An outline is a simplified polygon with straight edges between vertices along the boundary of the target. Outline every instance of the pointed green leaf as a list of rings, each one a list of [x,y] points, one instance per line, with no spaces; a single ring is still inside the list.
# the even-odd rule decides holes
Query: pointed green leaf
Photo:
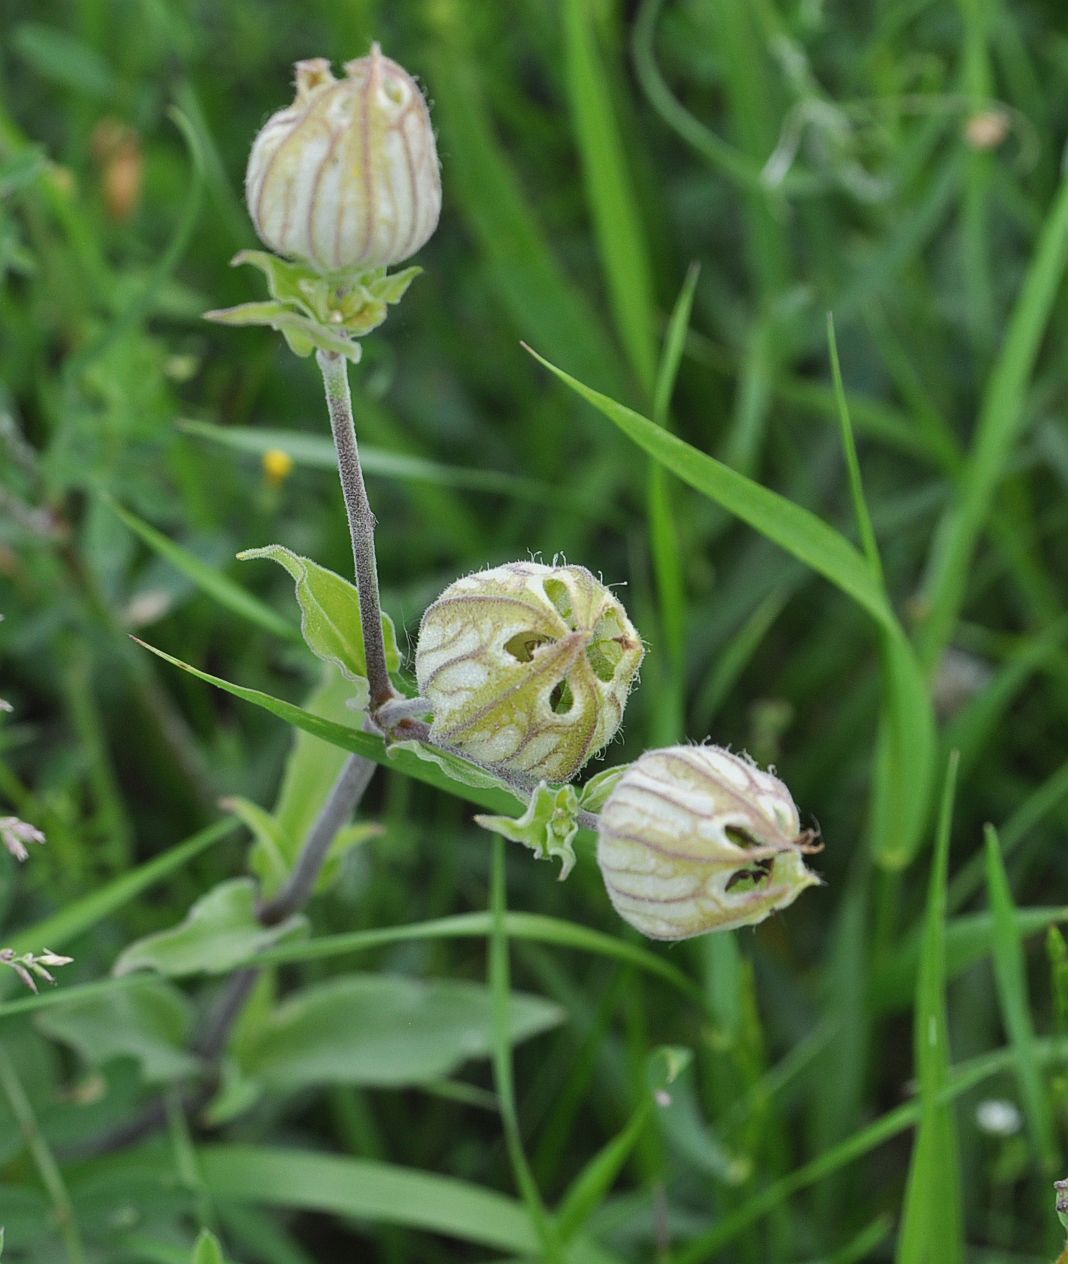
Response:
[[[295,581],[296,595],[302,612],[301,631],[306,643],[319,658],[338,667],[350,681],[366,683],[366,660],[357,587],[335,573],[281,545],[271,545],[263,548],[246,550],[237,555],[241,561],[264,558],[275,561],[284,567]],[[400,657],[394,625],[388,615],[382,614],[382,624],[388,670],[395,671],[400,667]]]
[[[192,1254],[191,1264],[225,1264],[225,1259],[218,1239],[208,1229],[202,1229],[199,1235]]]
[[[270,927],[263,926],[256,917],[257,898],[255,884],[251,879],[239,878],[221,884],[195,902],[183,921],[170,929],[153,934],[131,944],[121,953],[112,971],[117,977],[139,969],[148,969],[175,976],[199,973],[226,973],[305,926],[305,918],[296,916]]]

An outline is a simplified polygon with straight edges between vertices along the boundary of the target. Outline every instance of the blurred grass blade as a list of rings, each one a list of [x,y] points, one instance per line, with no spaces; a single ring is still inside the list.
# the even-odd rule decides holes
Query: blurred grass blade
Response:
[[[358,729],[341,725],[264,692],[234,684],[205,672],[135,637],[136,643],[172,665],[247,702],[262,708],[290,724],[354,754],[360,755],[499,814],[515,814],[516,797],[508,791],[462,784],[449,777],[438,764],[422,759],[405,749],[389,754],[382,738]]]
[[[840,588],[872,616],[882,633],[886,705],[878,749],[872,822],[874,851],[881,863],[899,868],[911,859],[924,833],[935,737],[933,712],[916,658],[867,559],[847,539],[815,514],[741,474],[666,431],[638,413],[588,387],[528,348],[536,359],[617,426],[640,447],[691,486],[720,505]]]
[[[881,585],[883,581],[883,567],[865,494],[849,409],[843,382],[835,332],[833,314],[827,313],[827,336],[835,399],[837,408],[855,518],[863,550],[873,574]]]
[[[988,825],[984,835],[987,884],[993,922],[992,929],[994,971],[1005,1030],[1017,1055],[1015,1068],[1025,1115],[1034,1146],[1047,1178],[1052,1176],[1056,1163],[1055,1125],[1050,1102],[1035,1056],[1035,1034],[1031,1015],[1026,968],[1017,913],[1003,861],[997,831]]]
[[[914,1039],[916,1072],[920,1101],[920,1118],[912,1153],[895,1259],[896,1264],[964,1264],[964,1246],[959,1157],[952,1105],[941,1098],[950,1081],[948,1031],[945,993],[946,973],[945,932],[948,861],[958,757],[950,756],[943,792],[931,870],[915,1004]]]
[[[953,636],[966,593],[973,550],[995,502],[995,491],[1009,464],[1014,445],[1025,425],[1029,382],[1068,260],[1068,177],[1064,178],[1044,223],[1022,287],[1010,317],[1003,342],[983,394],[976,430],[961,474],[956,500],[940,523],[931,552],[923,589],[930,609],[919,640],[926,664],[934,666]]]
[[[104,497],[106,502],[119,518],[157,554],[187,577],[200,589],[232,613],[274,635],[293,642],[301,642],[300,628],[283,617],[216,568],[206,563],[110,498]]]
[[[506,1147],[513,1174],[540,1245],[539,1257],[547,1264],[561,1264],[562,1258],[558,1232],[545,1207],[524,1149],[516,1102],[510,1030],[511,993],[506,897],[505,840],[498,835],[493,839],[490,889],[490,933],[488,947],[488,986],[492,997],[493,1079]]]
[[[505,918],[505,927],[510,938],[543,943],[604,956],[641,969],[671,984],[693,1004],[701,1005],[704,997],[693,981],[673,964],[645,948],[576,923],[537,914],[508,912]],[[488,913],[479,912],[458,915],[398,926],[343,933],[280,946],[257,958],[257,964],[266,966],[329,958],[353,952],[362,952],[395,943],[426,939],[485,938],[492,933],[492,919]]]
[[[413,481],[465,490],[499,494],[542,504],[560,495],[547,484],[504,472],[452,465],[422,457],[360,444],[361,464],[365,474],[406,482]],[[267,451],[280,450],[291,456],[297,465],[334,471],[338,465],[333,441],[327,436],[298,431],[220,425],[184,419],[178,427],[186,433],[215,442],[234,450],[262,457]]]
[[[201,1172],[216,1201],[256,1204],[294,1210],[315,1211],[430,1232],[477,1245],[533,1257],[540,1247],[526,1211],[514,1200],[459,1179],[385,1163],[288,1148],[245,1145],[213,1145],[199,1149]],[[576,1244],[576,1258],[587,1264],[613,1264],[613,1257],[588,1241]]]
[[[841,534],[810,511],[741,474],[656,425],[646,417],[587,386],[527,346],[535,359],[622,430],[632,441],[694,489],[720,505],[843,590],[882,624],[896,622],[884,595],[859,551]]]
[[[439,5],[436,20],[441,27],[432,64],[432,78],[440,108],[436,117],[442,129],[442,148],[450,158],[450,180],[464,216],[489,265],[489,275],[517,330],[534,332],[543,345],[554,348],[557,355],[571,354],[587,376],[605,383],[619,380],[619,360],[584,292],[559,264],[532,209],[532,200],[520,183],[493,129],[485,98],[476,77],[480,60],[467,45],[466,21],[461,10]]]
[[[574,133],[580,152],[587,202],[591,210],[602,269],[605,274],[613,319],[632,369],[647,396],[653,395],[656,367],[656,349],[654,332],[655,292],[653,272],[637,201],[628,168],[606,67],[598,50],[591,0],[563,0],[563,22],[565,38],[567,88]]]

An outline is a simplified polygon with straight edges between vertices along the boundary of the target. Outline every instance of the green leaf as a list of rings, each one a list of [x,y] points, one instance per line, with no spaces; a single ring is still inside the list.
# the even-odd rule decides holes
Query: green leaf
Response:
[[[571,785],[555,786],[542,780],[532,793],[526,811],[518,818],[503,816],[477,815],[474,820],[483,828],[499,834],[510,841],[519,842],[533,850],[539,859],[561,859],[559,881],[568,877],[575,863],[573,841],[578,831],[579,795]]]
[[[618,765],[611,768],[605,769],[588,779],[582,786],[579,792],[579,807],[586,811],[596,813],[601,810],[621,777],[630,765]]]
[[[454,1178],[377,1162],[289,1148],[230,1145],[203,1146],[198,1154],[204,1179],[218,1203],[247,1203],[355,1217],[374,1222],[399,1224],[506,1251],[530,1254],[537,1244],[525,1212],[513,1199]]]
[[[55,26],[32,22],[21,22],[10,34],[11,46],[37,75],[55,85],[77,91],[104,101],[114,102],[116,86],[112,68],[97,51],[76,37]]]
[[[177,988],[162,980],[151,980],[146,986],[99,995],[44,1012],[36,1017],[35,1024],[44,1034],[75,1049],[88,1065],[100,1066],[120,1056],[136,1059],[147,1084],[162,1084],[190,1077],[198,1072],[200,1063],[187,1049],[193,1018],[192,1005]]]
[[[248,866],[258,879],[265,896],[272,894],[283,885],[291,869],[290,859],[295,845],[276,819],[262,807],[242,797],[231,796],[220,802],[222,807],[235,814],[253,835],[254,840]]]
[[[204,313],[205,319],[233,326],[265,326],[283,334],[291,350],[303,359],[319,349],[343,356],[354,364],[362,358],[362,346],[360,342],[334,332],[315,321],[293,312],[283,304],[276,301],[249,302],[226,309],[216,309]]]
[[[216,1237],[208,1229],[203,1229],[200,1233],[194,1248],[190,1264],[226,1264],[220,1243]]]
[[[351,682],[364,681],[367,668],[357,588],[339,575],[281,545],[271,545],[264,548],[245,550],[237,555],[241,561],[266,558],[283,566],[295,581],[296,596],[302,612],[301,631],[306,643],[319,658],[338,667]],[[401,659],[394,626],[388,615],[383,612],[382,623],[388,669],[392,672],[398,671]]]
[[[266,710],[280,719],[354,754],[358,754],[469,801],[490,811],[504,813],[513,810],[517,796],[493,786],[480,787],[474,784],[483,770],[457,757],[439,761],[429,760],[405,748],[407,743],[396,743],[388,749],[381,737],[335,723],[261,691],[237,685],[203,671],[137,638],[132,638],[145,649],[184,671],[241,699]],[[467,781],[460,781],[447,774],[445,768],[463,766]]]
[[[275,635],[290,640],[296,640],[296,630],[291,622],[282,618],[270,607],[264,604],[217,569],[207,564],[108,497],[104,499],[117,516],[155,552],[191,580],[203,591],[233,613]]]
[[[446,980],[419,981],[401,975],[350,975],[304,989],[273,1010],[266,1025],[258,1031],[244,1050],[243,1071],[276,1090],[290,1092],[325,1083],[393,1087],[424,1083],[449,1076],[469,1059],[489,1057],[491,1042],[491,1002],[487,989],[476,983]],[[564,1017],[558,1006],[533,996],[516,996],[512,1009],[510,1038],[515,1044],[557,1025]]]
[[[346,753],[336,746],[297,729],[284,769],[281,787],[274,809],[274,818],[282,836],[283,879],[290,873],[347,759]],[[353,715],[348,703],[352,693],[349,684],[340,673],[324,667],[322,683],[307,700],[306,709],[340,724]],[[323,890],[335,880],[339,860],[348,848],[378,832],[378,826],[361,825],[340,831],[335,838],[316,886],[317,891]],[[251,862],[255,872],[260,873],[264,894],[272,894],[280,884],[276,873],[261,872],[257,867],[260,857],[255,850]]]
[[[239,878],[222,883],[195,902],[182,922],[174,927],[143,938],[130,945],[120,954],[112,971],[118,977],[139,969],[149,969],[173,976],[200,973],[216,974],[228,972],[306,925],[304,917],[294,916],[274,926],[264,927],[256,918],[257,896],[255,883],[251,879]]]

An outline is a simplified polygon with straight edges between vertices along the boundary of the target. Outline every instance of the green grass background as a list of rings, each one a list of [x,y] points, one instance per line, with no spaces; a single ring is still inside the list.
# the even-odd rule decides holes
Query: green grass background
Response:
[[[1066,338],[1068,18],[1055,0],[745,0],[427,0],[290,3],[174,0],[2,1],[0,42],[0,692],[16,708],[0,730],[0,807],[41,825],[50,840],[24,868],[0,867],[0,944],[71,951],[49,1011],[107,974],[125,944],[178,921],[199,894],[244,870],[244,837],[218,821],[220,796],[271,804],[291,735],[285,724],[149,657],[127,632],[226,679],[301,703],[318,677],[298,640],[288,579],[233,554],[276,541],[347,573],[348,545],[317,373],[266,331],[208,327],[202,311],[259,297],[258,276],[226,262],[254,240],[240,196],[250,138],[287,96],[295,57],[361,55],[375,37],[426,84],[439,144],[446,204],[419,278],[351,375],[378,535],[384,603],[408,644],[424,606],[458,574],[532,554],[583,563],[621,590],[650,650],[611,763],[654,745],[708,737],[774,764],[828,845],[815,864],[827,884],[758,929],[635,953],[586,850],[570,882],[472,826],[469,806],[397,774],[379,774],[362,814],[383,826],[310,913],[320,952],[275,948],[280,992],[368,971],[479,981],[488,976],[499,1013],[494,1058],[418,1088],[270,1088],[214,1133],[171,1119],[159,1136],[101,1159],[75,1156],[74,1142],[105,1133],[155,1092],[143,1043],[115,1058],[73,1052],[11,987],[0,1013],[0,1215],[9,1260],[189,1260],[198,1224],[218,1228],[235,1262],[483,1260],[1039,1264],[1059,1249],[1050,1182],[1064,1173],[1068,957],[1055,926],[1067,914],[1068,714]],[[117,218],[105,195],[107,119],[130,128],[144,181],[128,217]],[[562,1021],[510,1055],[499,1012],[509,984],[559,1005]],[[978,1126],[976,1108],[991,1098],[1016,1105],[1021,1129],[999,1137]],[[181,984],[187,1023],[198,1023],[220,983],[200,976]],[[270,487],[259,460],[266,445],[290,450],[297,466],[281,487]],[[657,1107],[649,1090],[664,1079],[660,1045],[693,1052]],[[968,120],[994,112],[1006,134],[989,150],[969,142]],[[569,389],[522,349],[521,341],[584,388]],[[132,529],[116,502],[183,551]]]

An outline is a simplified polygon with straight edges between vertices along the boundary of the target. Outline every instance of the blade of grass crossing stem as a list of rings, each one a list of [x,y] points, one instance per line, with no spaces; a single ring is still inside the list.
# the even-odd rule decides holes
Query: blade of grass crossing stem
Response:
[[[648,248],[618,126],[607,70],[599,51],[590,0],[564,0],[564,28],[568,95],[574,132],[579,148],[587,200],[594,222],[598,252],[607,283],[609,301],[617,332],[630,364],[646,396],[652,396],[656,370],[656,347],[654,331],[655,290]]]
[[[261,691],[238,685],[203,671],[135,637],[135,642],[165,661],[205,682],[267,711],[287,723],[334,745],[460,797],[496,813],[514,813],[518,796],[490,785],[483,789],[454,780],[435,763],[404,750],[388,751],[381,737],[325,719],[298,706]]]
[[[109,498],[105,498],[109,506],[125,525],[138,536],[157,554],[187,577],[200,589],[232,613],[272,634],[293,642],[301,641],[300,632],[296,625],[280,616],[269,606],[262,602],[219,570],[205,562]]]
[[[516,1106],[508,1015],[510,992],[509,948],[506,918],[506,884],[504,840],[496,836],[493,842],[491,883],[491,928],[488,979],[492,997],[493,1027],[493,1060],[494,1080],[506,1145],[515,1180],[540,1243],[545,1264],[562,1264],[563,1259],[558,1232],[543,1203],[524,1151]]]
[[[914,1052],[920,1103],[920,1116],[907,1181],[901,1228],[895,1255],[896,1264],[963,1264],[964,1251],[959,1158],[953,1107],[940,1097],[950,1083],[948,1033],[945,993],[945,936],[947,876],[953,805],[958,760],[955,753],[949,758],[941,803],[929,884],[922,949],[915,1003]]]
[[[1003,342],[983,394],[975,436],[962,470],[956,501],[941,520],[930,555],[924,586],[929,613],[919,641],[924,662],[930,667],[936,664],[953,635],[965,596],[972,555],[980,533],[995,502],[994,493],[1025,422],[1028,386],[1068,258],[1068,177],[1064,178],[1043,226],[1023,285],[1016,301]]]
[[[668,744],[677,739],[684,726],[686,595],[678,531],[669,493],[667,471],[655,461],[650,465],[647,500],[652,558],[659,608],[658,612],[663,643],[663,664],[659,671],[657,695],[664,704],[655,708],[654,727],[649,739],[653,745]],[[653,394],[653,421],[662,427],[670,428],[670,404],[685,344],[700,265],[695,263],[690,266],[669,320],[658,366]]]
[[[1005,1030],[1017,1055],[1015,1068],[1025,1115],[1034,1146],[1047,1176],[1052,1173],[1056,1160],[1054,1124],[1050,1104],[1035,1057],[1035,1035],[1028,996],[1027,973],[1016,910],[1001,853],[997,832],[991,825],[985,828],[985,852],[987,885],[993,919],[993,961],[999,1001]]]
[[[509,938],[548,944],[603,956],[637,968],[670,984],[692,1004],[703,1004],[702,994],[687,975],[662,957],[626,940],[567,921],[538,914],[508,912],[505,917],[505,928]],[[454,915],[422,922],[343,933],[281,945],[256,959],[257,965],[272,965],[327,958],[346,953],[365,951],[397,942],[424,939],[478,938],[490,936],[494,927],[491,913],[479,912]]]
[[[911,859],[924,833],[935,739],[933,711],[915,655],[867,559],[844,536],[812,512],[734,470],[668,432],[640,414],[580,382],[529,348],[536,359],[625,433],[637,445],[688,484],[832,582],[867,611],[881,629],[886,703],[877,759],[875,802],[872,815],[874,855],[887,867],[902,867]]]

